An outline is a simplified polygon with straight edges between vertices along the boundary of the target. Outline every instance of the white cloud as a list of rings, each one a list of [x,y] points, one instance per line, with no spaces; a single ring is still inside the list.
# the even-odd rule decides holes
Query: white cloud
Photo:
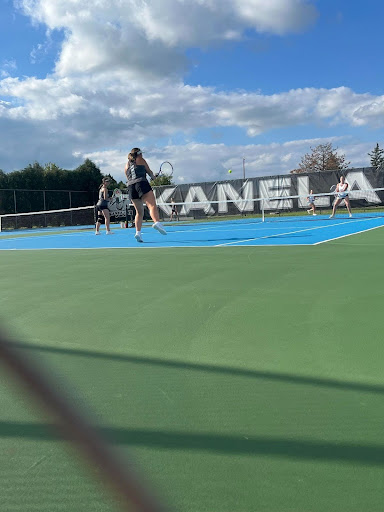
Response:
[[[65,30],[66,37],[56,68],[57,74],[65,75],[87,71],[106,71],[118,68],[134,73],[163,76],[185,69],[186,61],[181,52],[188,47],[204,46],[230,39],[240,39],[247,29],[279,35],[306,29],[316,18],[317,12],[313,5],[305,0],[210,0],[100,0],[93,2],[83,0],[18,0],[19,7],[36,23],[43,23],[51,30]]]
[[[352,126],[384,126],[384,97],[367,94],[358,94],[345,87],[330,90],[310,88],[293,90],[279,94],[265,95],[258,93],[234,92],[223,93],[207,87],[194,87],[170,80],[166,80],[145,84],[129,81],[123,71],[107,75],[92,75],[90,80],[88,76],[62,78],[53,76],[45,79],[28,78],[23,80],[11,77],[0,81],[0,94],[14,99],[13,103],[0,114],[5,117],[48,122],[60,118],[66,123],[70,122],[75,132],[87,129],[111,139],[121,136],[160,138],[178,132],[191,133],[199,128],[238,127],[243,129],[252,137],[272,129],[328,122],[332,124],[348,124]]]
[[[126,154],[131,146],[148,144],[149,161],[156,167],[161,160],[175,160],[178,181],[198,181],[207,179],[206,169],[208,164],[213,179],[219,179],[229,168],[236,169],[245,153],[247,170],[255,175],[288,171],[297,166],[301,156],[309,150],[304,141],[273,145],[226,146],[222,144],[207,145],[188,143],[156,149],[156,142],[173,137],[194,141],[194,133],[200,129],[241,128],[250,138],[274,129],[298,126],[341,124],[353,126],[383,126],[384,96],[356,93],[348,88],[325,89],[303,88],[270,95],[253,92],[222,92],[212,88],[184,84],[181,77],[188,64],[183,51],[190,46],[204,47],[230,39],[240,39],[248,30],[280,35],[303,30],[315,20],[317,14],[313,3],[302,0],[97,0],[18,0],[18,5],[34,22],[44,24],[48,35],[55,30],[63,30],[65,35],[55,68],[45,79],[6,77],[0,81],[0,127],[2,131],[2,149],[0,153],[0,166],[6,170],[22,167],[35,160],[45,163],[51,161],[63,167],[75,166],[83,157],[90,157],[118,179],[122,178]],[[42,44],[34,49],[44,53],[46,47]]]
[[[15,60],[11,59],[7,60],[7,59],[2,62],[0,69],[0,78],[3,78],[8,77],[14,72],[17,70],[17,65]]]
[[[339,148],[338,152],[346,155],[347,160],[351,161],[353,167],[360,167],[369,166],[369,158],[366,154],[373,149],[372,143],[359,143],[350,138],[331,137],[326,139],[311,139],[291,141],[285,143],[259,144],[243,146],[229,146],[222,144],[211,144],[191,143],[181,146],[175,146],[169,145],[162,148],[142,148],[146,159],[153,171],[157,172],[159,165],[162,161],[168,160],[174,165],[174,178],[176,183],[186,183],[225,180],[229,178],[228,169],[232,170],[230,179],[243,178],[243,165],[242,158],[245,157],[245,177],[269,176],[288,173],[293,169],[297,167],[303,155],[310,152],[312,147],[327,142],[332,142],[334,146]],[[125,181],[124,174],[124,167],[127,155],[123,150],[90,152],[82,155],[83,158],[89,158],[98,164],[104,173],[110,173],[118,180]]]

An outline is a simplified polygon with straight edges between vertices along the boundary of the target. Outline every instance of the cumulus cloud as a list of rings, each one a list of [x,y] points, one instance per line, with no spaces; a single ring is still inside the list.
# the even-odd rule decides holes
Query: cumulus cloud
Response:
[[[332,137],[325,139],[320,138],[290,141],[284,143],[256,144],[244,146],[230,146],[223,144],[213,144],[191,143],[182,146],[168,145],[161,148],[142,148],[145,157],[151,168],[156,172],[161,162],[166,160],[171,161],[174,167],[174,179],[176,183],[214,181],[229,179],[228,170],[232,170],[230,179],[243,178],[243,156],[245,160],[245,177],[269,176],[288,173],[293,169],[297,167],[303,155],[311,151],[311,147],[327,142],[332,142],[334,146],[339,148],[337,152],[346,154],[347,160],[353,161],[353,167],[368,166],[369,160],[367,153],[372,150],[372,143],[358,143],[350,137]],[[113,151],[100,151],[85,153],[82,157],[91,159],[99,165],[103,172],[112,174],[116,179],[125,181],[124,174],[124,166],[126,159],[126,153],[121,150]]]
[[[343,123],[354,125],[383,125],[383,114],[384,96],[375,96],[368,94],[358,94],[345,87],[330,90],[310,88],[293,90],[279,94],[265,95],[258,93],[233,92],[223,93],[207,87],[194,87],[169,80],[159,81],[155,84],[142,84],[124,80],[124,73],[110,73],[109,78],[94,75],[91,84],[88,77],[52,77],[44,79],[29,78],[22,80],[15,78],[0,79],[0,94],[15,99],[8,107],[0,110],[0,116],[15,119],[27,119],[47,122],[61,118],[66,120],[71,119],[71,126],[79,132],[88,126],[106,137],[119,137],[118,131],[137,137],[163,137],[179,132],[192,133],[200,128],[219,127],[240,127],[251,137],[270,130],[289,126],[315,124],[326,121],[332,124]]]
[[[247,165],[250,172],[276,173],[296,167],[303,151],[292,146],[227,146],[220,144],[201,146],[192,143],[195,133],[202,129],[240,128],[251,138],[274,129],[321,124],[345,124],[353,126],[383,126],[384,96],[357,93],[346,87],[331,89],[304,88],[269,95],[253,92],[221,92],[212,87],[191,86],[183,82],[182,75],[188,64],[184,54],[185,49],[192,46],[206,46],[230,39],[241,39],[249,30],[281,35],[306,29],[316,19],[317,13],[313,3],[304,0],[163,0],[54,0],[17,0],[18,7],[36,23],[46,26],[48,36],[55,30],[63,30],[64,36],[55,67],[46,78],[4,76],[0,81],[0,126],[3,133],[0,166],[6,170],[24,166],[36,159],[43,163],[52,161],[63,167],[75,166],[84,157],[92,157],[107,170],[121,177],[127,150],[133,145],[149,145],[151,162],[176,158],[179,181],[207,179],[200,150],[209,158],[213,179],[219,179],[223,169],[236,166],[240,158],[236,154],[247,152]],[[184,145],[153,149],[159,142],[175,136],[184,141]],[[45,51],[43,45],[36,50]]]
[[[242,38],[246,30],[253,29],[257,31],[280,35],[305,29],[316,19],[317,12],[314,5],[304,0],[208,0],[100,0],[93,2],[82,0],[18,0],[19,8],[36,23],[43,23],[51,30],[65,30],[66,37],[56,67],[56,72],[62,75],[87,71],[105,71],[124,68],[134,74],[165,76],[170,73],[185,71],[186,60],[182,53],[185,48],[210,45],[225,40]]]

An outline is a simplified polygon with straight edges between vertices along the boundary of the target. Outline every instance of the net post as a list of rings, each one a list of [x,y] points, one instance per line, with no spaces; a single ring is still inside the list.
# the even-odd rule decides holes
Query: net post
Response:
[[[264,199],[261,200],[262,217],[262,222],[265,222],[265,214],[264,203]]]
[[[128,207],[126,204],[125,211],[125,227],[128,228],[129,226],[129,214]]]

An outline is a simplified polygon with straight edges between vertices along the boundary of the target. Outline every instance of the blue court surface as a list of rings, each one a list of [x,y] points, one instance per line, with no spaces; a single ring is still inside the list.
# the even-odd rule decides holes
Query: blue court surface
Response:
[[[113,226],[113,235],[106,235],[103,227],[100,236],[95,236],[93,226],[70,228],[55,228],[5,232],[0,233],[0,250],[84,249],[131,248],[209,247],[244,246],[274,246],[315,245],[384,226],[384,217],[357,213],[351,218],[344,214],[337,215],[333,220],[324,215],[314,216],[287,216],[270,219],[266,217],[266,222],[253,218],[225,221],[180,223],[176,222],[166,225],[167,233],[165,237],[153,229],[150,223],[144,223],[142,233],[144,243],[138,243],[134,238],[135,229],[123,229],[118,225]]]

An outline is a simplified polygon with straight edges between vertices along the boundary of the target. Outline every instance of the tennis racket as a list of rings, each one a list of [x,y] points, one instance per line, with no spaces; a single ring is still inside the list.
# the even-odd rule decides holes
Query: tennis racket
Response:
[[[166,175],[170,177],[172,177],[174,169],[173,170],[173,166],[169,161],[165,161],[161,163],[159,171],[157,175],[156,176]]]
[[[335,192],[336,190],[337,185],[332,185],[330,188],[330,192]]]

